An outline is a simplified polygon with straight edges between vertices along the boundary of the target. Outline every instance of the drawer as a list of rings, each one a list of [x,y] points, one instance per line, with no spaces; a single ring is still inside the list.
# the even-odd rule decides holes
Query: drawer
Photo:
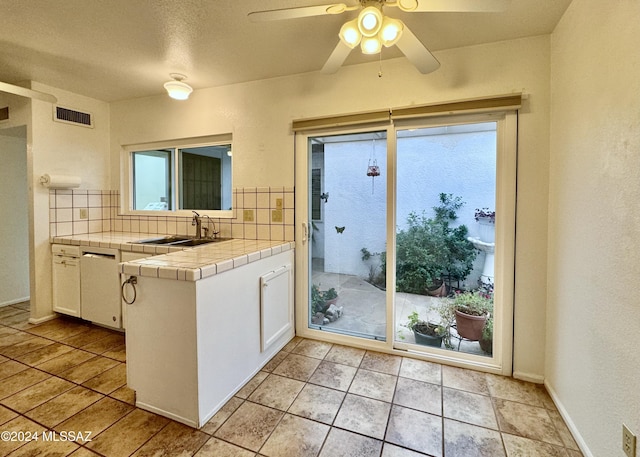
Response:
[[[80,246],[63,245],[59,244],[52,244],[52,254],[55,255],[76,256],[80,256]]]

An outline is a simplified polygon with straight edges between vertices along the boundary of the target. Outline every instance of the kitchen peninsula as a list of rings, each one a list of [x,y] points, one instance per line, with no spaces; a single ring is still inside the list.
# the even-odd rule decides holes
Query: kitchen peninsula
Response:
[[[294,242],[234,239],[185,249],[136,244],[137,239],[153,235],[105,233],[53,238],[53,243],[110,247],[132,252],[150,253],[148,257],[121,263],[119,267],[123,284],[126,312],[127,383],[136,393],[136,406],[162,415],[196,428],[203,426],[237,391],[294,336],[293,304],[293,283]]]

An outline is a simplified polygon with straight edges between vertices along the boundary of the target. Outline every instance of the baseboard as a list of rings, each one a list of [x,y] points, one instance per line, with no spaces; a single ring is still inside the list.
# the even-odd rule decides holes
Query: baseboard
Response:
[[[524,372],[514,371],[513,373],[513,377],[517,379],[538,384],[544,384],[545,380],[544,376]]]
[[[24,297],[8,301],[0,303],[0,307],[2,307],[17,304],[25,302],[30,300],[30,296],[25,296],[27,297]]]
[[[557,394],[547,379],[544,383],[546,389],[551,397],[560,415],[561,415],[584,457],[594,457],[593,453],[589,449],[586,443],[582,437],[563,404],[559,399]]]
[[[145,403],[137,400],[135,406],[142,409],[171,419],[186,425],[193,428],[198,428],[198,424],[191,420],[184,418],[180,416]]]
[[[54,314],[49,315],[39,318],[31,318],[27,321],[31,324],[39,324],[47,321],[52,320],[58,317],[58,315],[54,313]]]

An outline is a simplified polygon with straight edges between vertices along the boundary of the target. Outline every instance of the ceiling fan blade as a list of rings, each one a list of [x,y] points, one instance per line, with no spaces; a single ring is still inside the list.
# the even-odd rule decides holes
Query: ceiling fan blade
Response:
[[[508,0],[418,0],[417,8],[412,11],[417,12],[500,12],[506,10],[508,4]]]
[[[253,22],[271,21],[324,15],[329,14],[339,14],[345,11],[353,9],[344,4],[340,3],[338,4],[332,4],[304,7],[289,8],[254,12],[249,13],[248,17]]]
[[[322,73],[327,74],[333,74],[337,72],[344,62],[350,53],[352,49],[340,40],[327,61],[321,70]]]
[[[49,102],[54,104],[57,103],[57,98],[52,95],[45,93],[6,83],[0,81],[0,92],[3,92],[25,97],[39,100]]]
[[[434,71],[440,67],[440,63],[409,29],[405,26],[401,36],[396,45],[400,50],[414,65],[421,73],[426,74]]]

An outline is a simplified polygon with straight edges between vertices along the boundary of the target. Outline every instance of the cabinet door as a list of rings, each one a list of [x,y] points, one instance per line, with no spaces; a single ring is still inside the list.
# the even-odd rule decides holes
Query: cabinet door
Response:
[[[71,257],[57,256],[53,256],[53,310],[57,312],[77,317],[81,317],[80,285],[80,276],[79,259]]]

